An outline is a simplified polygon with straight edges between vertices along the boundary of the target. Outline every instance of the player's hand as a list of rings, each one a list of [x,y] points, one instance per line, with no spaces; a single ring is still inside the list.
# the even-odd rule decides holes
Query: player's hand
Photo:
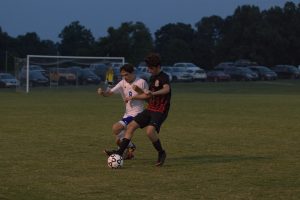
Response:
[[[148,90],[144,90],[144,93],[150,96],[154,96],[153,95],[152,91]]]
[[[125,97],[124,102],[127,103],[132,100],[132,97]]]
[[[103,92],[102,88],[98,88],[97,92],[99,95],[103,95],[104,91]]]

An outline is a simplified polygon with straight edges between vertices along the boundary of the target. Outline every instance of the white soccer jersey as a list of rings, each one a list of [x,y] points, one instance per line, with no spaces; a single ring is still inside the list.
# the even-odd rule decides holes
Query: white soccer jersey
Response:
[[[116,86],[111,89],[111,92],[116,93],[120,93],[124,101],[126,96],[127,97],[128,97],[137,95],[138,93],[132,89],[132,86],[135,85],[139,87],[144,90],[144,89],[148,89],[148,85],[146,81],[143,79],[137,78],[131,83],[129,83],[124,80],[124,79],[119,82]],[[125,113],[123,117],[124,118],[128,116],[136,116],[136,115],[144,110],[144,100],[132,100],[127,103],[126,104],[126,109]]]

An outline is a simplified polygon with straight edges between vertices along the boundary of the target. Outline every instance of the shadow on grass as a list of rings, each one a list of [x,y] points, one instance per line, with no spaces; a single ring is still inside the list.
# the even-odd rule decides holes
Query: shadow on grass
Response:
[[[173,158],[172,157],[166,158],[170,161],[168,162],[172,162],[172,166],[174,163],[178,163],[178,165],[187,165],[196,164],[223,163],[241,162],[244,161],[260,161],[272,159],[269,157],[256,156],[236,155],[198,155],[200,156],[194,155],[196,156],[189,156]]]

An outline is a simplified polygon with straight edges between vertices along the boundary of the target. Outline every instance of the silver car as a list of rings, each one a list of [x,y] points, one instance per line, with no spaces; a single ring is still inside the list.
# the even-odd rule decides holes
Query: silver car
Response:
[[[173,67],[169,68],[171,69],[170,73],[172,74],[172,78],[174,82],[178,81],[187,82],[193,81],[193,78],[191,74],[187,72],[187,69],[182,67]]]
[[[12,74],[8,73],[0,73],[0,87],[15,87],[19,85],[19,82]]]

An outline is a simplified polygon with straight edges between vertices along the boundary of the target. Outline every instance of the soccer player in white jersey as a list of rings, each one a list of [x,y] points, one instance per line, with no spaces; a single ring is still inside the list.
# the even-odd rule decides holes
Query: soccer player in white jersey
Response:
[[[148,86],[147,82],[143,79],[137,78],[134,72],[134,66],[130,64],[125,64],[120,68],[120,72],[122,79],[117,85],[110,89],[104,91],[100,88],[97,90],[98,94],[105,97],[120,93],[122,97],[125,104],[126,109],[122,119],[114,124],[113,123],[112,130],[116,137],[116,144],[119,145],[124,137],[124,134],[127,126],[133,119],[136,115],[144,110],[144,100],[141,99],[127,100],[139,93],[134,90],[137,86],[143,90],[148,90]],[[127,148],[127,150],[123,156],[124,159],[132,159],[134,156],[133,152],[136,148],[134,144],[130,142]]]

